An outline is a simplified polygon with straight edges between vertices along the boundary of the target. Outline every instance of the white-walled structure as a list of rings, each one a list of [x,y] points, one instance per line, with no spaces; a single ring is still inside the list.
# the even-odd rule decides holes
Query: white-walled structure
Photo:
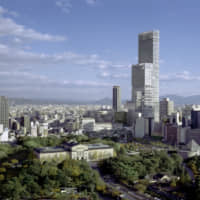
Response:
[[[8,142],[9,140],[9,130],[6,128],[3,132],[0,137],[0,141],[3,142]]]
[[[87,132],[88,131],[94,131],[95,123],[95,119],[93,118],[83,118],[82,121],[82,127],[83,131]]]
[[[112,130],[112,123],[96,123],[94,129],[94,131],[99,132],[97,131],[108,130]]]
[[[3,124],[0,124],[0,134],[4,133],[3,132]]]

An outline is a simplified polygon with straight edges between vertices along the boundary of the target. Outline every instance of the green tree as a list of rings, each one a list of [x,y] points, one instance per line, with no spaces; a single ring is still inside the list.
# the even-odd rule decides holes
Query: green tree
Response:
[[[5,178],[3,174],[0,174],[0,183],[2,180],[3,182]]]
[[[14,200],[19,200],[26,195],[24,195],[26,192],[26,188],[23,186],[21,184],[17,177],[13,177],[15,178],[11,178],[7,183],[3,185],[4,191],[3,189],[5,197],[10,198]]]

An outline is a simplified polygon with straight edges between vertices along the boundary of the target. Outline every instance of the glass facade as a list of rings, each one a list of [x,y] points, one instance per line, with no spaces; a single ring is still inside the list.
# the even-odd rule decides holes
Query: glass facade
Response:
[[[113,110],[117,112],[120,111],[121,105],[121,94],[120,87],[118,86],[113,86]]]
[[[151,77],[152,83],[152,100],[153,106],[154,120],[155,122],[159,122],[159,31],[153,31],[149,32],[146,32],[139,34],[138,40],[139,44],[139,50],[138,48],[139,58],[139,64],[146,63],[151,63],[153,64],[152,75],[152,79]]]
[[[5,128],[9,128],[9,110],[8,101],[6,97],[2,96],[0,96],[0,124],[3,124],[4,129]]]

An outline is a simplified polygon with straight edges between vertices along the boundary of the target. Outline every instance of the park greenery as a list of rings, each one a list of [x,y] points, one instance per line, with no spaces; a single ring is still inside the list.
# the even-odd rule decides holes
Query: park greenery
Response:
[[[55,137],[43,138],[30,138],[19,138],[18,142],[14,145],[6,144],[0,144],[0,199],[8,199],[12,200],[25,199],[39,199],[43,198],[60,199],[77,199],[81,198],[90,199],[98,199],[97,192],[101,192],[105,189],[105,185],[98,173],[91,168],[86,161],[79,161],[67,159],[60,163],[54,162],[45,162],[41,163],[34,155],[33,149],[37,147],[48,146],[55,146],[67,141],[67,138],[60,139]]]
[[[195,181],[192,188],[193,191],[191,196],[194,197],[195,197],[196,200],[200,200],[200,156],[196,156],[192,158],[191,158],[186,161],[187,165],[192,171],[194,175]],[[190,188],[191,190],[191,187]]]
[[[142,151],[146,146],[151,147],[152,144],[148,144],[137,141],[135,141],[125,144],[121,144],[113,141],[109,138],[102,139],[94,138],[89,138],[86,136],[74,136],[70,135],[60,138],[53,136],[43,138],[19,137],[16,144],[0,144],[0,199],[8,199],[12,200],[25,199],[45,199],[49,198],[54,199],[74,199],[85,198],[89,200],[98,199],[98,193],[118,199],[119,193],[115,190],[109,191],[100,177],[97,171],[93,170],[86,161],[78,161],[67,159],[61,162],[45,162],[41,163],[35,156],[34,151],[35,148],[51,146],[53,147],[58,146],[70,141],[75,141],[82,144],[97,143],[101,143],[109,145],[113,147],[115,152],[115,157],[104,160],[98,164],[102,174],[112,175],[116,180],[138,191],[146,192],[149,182],[147,177],[160,173],[179,176],[181,177],[182,184],[187,189],[191,187],[191,185],[186,185],[185,175],[183,170],[181,157],[176,154],[169,155],[163,151],[152,151],[152,148],[147,148],[151,151]],[[140,151],[140,154],[132,156],[127,155],[127,152],[131,152],[134,151]],[[171,187],[176,187],[178,183],[173,180],[171,183]],[[196,170],[200,169],[200,163],[195,161]],[[162,145],[160,141],[155,141],[153,145],[158,146]]]
[[[100,167],[100,168],[103,174],[112,174],[114,178],[123,183],[130,186],[130,185],[134,185],[138,180],[143,179],[148,175],[154,175],[158,173],[163,173],[171,175],[180,175],[182,172],[182,161],[181,157],[176,154],[172,154],[170,157],[166,152],[162,151],[161,152],[153,151],[155,152],[143,153],[139,155],[131,156],[122,153],[118,156],[113,158],[110,158],[99,163]]]

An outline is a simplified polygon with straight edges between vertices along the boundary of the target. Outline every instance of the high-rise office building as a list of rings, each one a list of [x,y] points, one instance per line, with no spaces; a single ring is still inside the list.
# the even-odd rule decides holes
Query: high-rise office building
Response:
[[[200,129],[200,109],[197,109],[193,108],[191,112],[191,128],[194,129]]]
[[[168,98],[163,98],[160,102],[160,117],[161,121],[164,117],[170,116],[174,111],[174,102],[172,101]]]
[[[21,126],[25,128],[26,132],[26,133],[30,133],[31,131],[31,126],[30,117],[27,115],[25,115],[21,117]]]
[[[152,93],[151,91],[152,96],[149,96],[152,102],[152,107],[153,117],[155,122],[159,122],[159,31],[153,31],[149,32],[146,32],[139,34],[138,40],[139,46],[138,48],[139,64],[144,64],[139,66],[143,67],[145,63],[146,64],[152,64],[152,68],[151,77],[148,79],[151,80],[151,87]],[[142,95],[142,93],[141,91],[141,96],[143,96],[143,101],[146,97],[145,98],[146,93]],[[132,99],[133,103],[135,101],[134,97],[135,97],[133,93],[132,95]],[[134,93],[134,86],[133,84],[132,92]],[[138,76],[134,74],[134,77],[132,75],[132,78],[136,77]],[[146,71],[148,71],[147,68]],[[139,91],[138,94],[139,96]],[[133,72],[134,73],[134,69]]]
[[[116,113],[117,112],[120,110],[121,106],[121,95],[120,86],[113,86],[113,109]]]
[[[146,63],[142,64],[132,65],[132,100],[134,104],[134,108],[136,112],[138,112],[142,113],[144,118],[152,118],[154,117],[153,112],[153,93],[152,78],[153,68],[153,64],[149,63]]]
[[[9,128],[9,112],[8,99],[5,97],[4,96],[0,96],[0,124],[3,124],[3,128]]]

